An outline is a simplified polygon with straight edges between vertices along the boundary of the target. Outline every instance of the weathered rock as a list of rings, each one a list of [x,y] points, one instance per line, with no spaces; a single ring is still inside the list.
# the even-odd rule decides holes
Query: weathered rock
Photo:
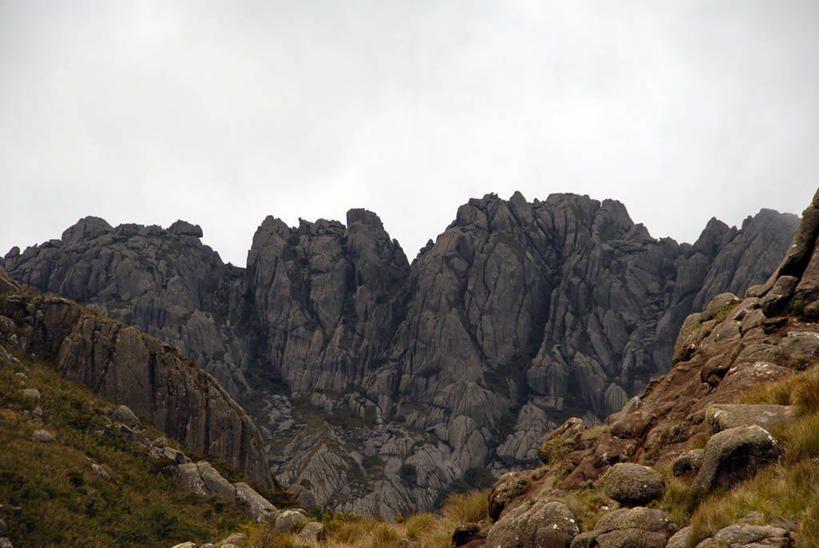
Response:
[[[693,538],[693,526],[688,525],[679,530],[679,531],[669,538],[665,548],[688,548]]]
[[[313,541],[315,542],[320,541],[323,534],[324,528],[323,523],[312,521],[306,524],[297,535],[300,538],[306,541]]]
[[[696,473],[700,468],[702,464],[704,453],[704,449],[693,449],[688,451],[687,451],[675,459],[672,464],[672,471],[675,476],[681,476],[691,472]]]
[[[667,540],[676,532],[677,527],[665,511],[638,507],[637,508],[616,510],[602,516],[598,521],[594,531],[588,532],[578,536],[571,544],[571,548],[624,548],[628,547],[651,548],[665,548]]]
[[[621,203],[565,194],[528,202],[518,192],[507,201],[490,194],[458,209],[455,221],[410,264],[399,245],[389,237],[375,213],[351,209],[344,224],[322,220],[293,227],[269,216],[255,233],[245,270],[226,264],[200,240],[201,228],[181,220],[167,229],[129,225],[113,227],[101,219],[87,217],[63,233],[62,241],[8,254],[2,263],[15,277],[34,288],[74,298],[176,345],[211,373],[252,411],[270,447],[286,447],[272,456],[277,475],[289,484],[304,477],[323,501],[346,511],[376,510],[384,515],[432,508],[441,490],[473,469],[501,470],[536,465],[539,440],[572,408],[588,409],[592,422],[621,407],[644,383],[667,368],[674,334],[687,314],[726,290],[737,292],[768,277],[786,248],[797,219],[764,210],[736,230],[712,219],[695,245],[653,239],[642,225],[634,225]],[[391,443],[392,428],[405,426],[413,453],[395,457],[429,465],[409,486],[398,475],[362,468],[358,447]],[[328,417],[354,414],[365,424],[346,429],[334,424],[310,425],[312,436],[290,443],[301,403],[319,395]],[[265,457],[238,451],[236,438],[209,443],[237,459],[249,455],[241,468],[257,465],[256,474],[266,474]],[[168,420],[201,444],[214,437],[199,437],[202,428]],[[369,481],[386,481],[376,503],[363,487]],[[234,425],[218,431],[249,440]],[[122,401],[147,418],[151,409]],[[358,396],[339,398],[327,395],[356,392]],[[196,450],[214,451],[183,439]],[[364,471],[365,482],[350,482]]]
[[[39,442],[46,443],[54,441],[54,437],[49,431],[43,430],[38,429],[33,432],[33,439]]]
[[[775,405],[714,404],[705,409],[705,420],[710,432],[715,433],[734,427],[754,424],[767,429],[789,423],[795,420],[796,409],[791,406]]]
[[[302,486],[298,486],[292,487],[289,490],[301,507],[310,510],[322,511],[325,507],[325,505],[319,496],[313,491]]]
[[[303,514],[295,510],[284,510],[276,517],[275,524],[275,528],[278,532],[287,533],[299,533],[303,527],[307,525],[308,521],[307,517]]]
[[[272,485],[272,478],[266,464],[263,441],[254,424],[241,408],[211,376],[194,366],[174,349],[132,327],[106,319],[63,298],[22,293],[6,297],[0,308],[0,314],[25,317],[28,328],[19,334],[17,345],[28,353],[43,356],[56,356],[53,364],[62,377],[76,381],[145,417],[152,423],[194,450],[215,454],[241,469],[251,479],[265,485]],[[0,344],[7,341],[6,335],[0,333]],[[126,419],[133,423],[132,412]]]
[[[756,474],[759,469],[776,462],[783,453],[783,449],[765,429],[756,425],[748,425],[728,429],[713,435],[708,441],[705,448],[702,466],[693,484],[694,487],[703,487],[707,489],[718,487],[727,488]]]
[[[112,478],[109,472],[103,467],[96,463],[92,463],[91,467],[93,472],[102,480],[110,482]]]
[[[497,520],[506,506],[515,498],[526,492],[532,484],[526,472],[509,472],[500,477],[493,486],[488,497],[488,511],[489,515],[493,520]]]
[[[771,289],[765,296],[760,299],[760,305],[764,314],[768,317],[773,317],[781,312],[790,300],[799,281],[798,277],[785,275],[778,278]]]
[[[541,446],[538,452],[538,456],[544,464],[548,464],[555,456],[565,454],[576,448],[581,441],[583,434],[588,428],[580,418],[573,417],[568,419],[561,425],[551,432],[545,443]]]
[[[733,524],[717,531],[714,536],[697,543],[696,548],[707,548],[725,546],[740,548],[770,547],[775,548],[789,548],[794,545],[793,540],[789,537],[788,530],[784,528],[767,525],[739,524]]]
[[[246,543],[248,539],[246,534],[242,532],[236,532],[238,533],[233,533],[218,543],[222,548],[224,548],[228,545],[238,546]]]
[[[490,529],[487,535],[486,546],[508,548],[569,547],[573,538],[580,533],[574,514],[565,504],[554,501],[537,500],[517,506],[509,511],[497,522]]]
[[[189,541],[188,541],[176,544],[171,548],[197,548],[197,546],[195,542]]]
[[[14,548],[13,544],[9,538],[5,537],[0,537],[0,548]]]
[[[131,409],[124,405],[120,405],[112,412],[111,417],[114,421],[125,424],[132,428],[138,428],[142,426],[138,418]]]
[[[41,397],[39,390],[35,388],[26,388],[21,391],[24,398],[29,399],[35,401],[39,401]]]
[[[254,519],[261,522],[271,512],[276,510],[276,507],[245,482],[235,483],[235,496],[238,501],[247,505],[249,512]]]
[[[456,527],[452,535],[452,544],[457,547],[464,545],[480,536],[481,526],[476,523],[465,523],[467,524],[462,524]]]
[[[196,463],[196,467],[208,493],[217,495],[231,502],[235,500],[236,496],[236,488],[227,480],[207,461],[200,461]]]
[[[595,527],[595,531],[603,533],[615,530],[630,529],[638,529],[655,532],[661,532],[669,536],[677,531],[677,527],[668,514],[660,510],[641,507],[615,510],[604,515],[599,519]]]
[[[187,490],[207,497],[210,494],[199,472],[199,469],[196,463],[191,462],[182,464],[177,467],[177,478]]]
[[[665,488],[664,482],[660,473],[651,468],[637,464],[629,463],[619,463],[614,465],[605,473],[600,482],[606,494],[621,503],[632,505],[642,505],[652,500],[662,498]]]

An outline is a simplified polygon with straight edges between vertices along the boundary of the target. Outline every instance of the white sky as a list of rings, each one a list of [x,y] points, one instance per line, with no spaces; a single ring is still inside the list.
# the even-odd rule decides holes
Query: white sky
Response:
[[[347,208],[364,207],[377,212],[411,259],[428,238],[435,238],[454,217],[458,205],[492,191],[507,199],[517,189],[530,200],[560,191],[622,200],[634,221],[646,223],[652,235],[692,242],[713,215],[733,225],[764,207],[799,213],[808,203],[819,181],[819,1],[545,1],[311,0],[242,2],[0,0],[0,253],[54,238],[84,215],[99,215],[114,225],[129,222],[167,226],[178,218],[203,225],[205,241],[231,262],[243,266],[254,230],[269,213],[295,225],[299,217],[343,219]]]

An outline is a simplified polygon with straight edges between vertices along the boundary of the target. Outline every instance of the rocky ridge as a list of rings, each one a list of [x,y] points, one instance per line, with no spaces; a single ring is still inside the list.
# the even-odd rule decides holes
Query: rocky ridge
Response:
[[[573,548],[621,546],[640,546],[666,548],[732,546],[741,547],[776,546],[784,548],[814,545],[816,531],[801,539],[800,528],[811,526],[812,514],[788,514],[789,508],[768,505],[710,533],[703,533],[702,526],[674,520],[657,505],[686,519],[693,517],[673,504],[691,504],[718,489],[727,490],[740,486],[772,464],[780,462],[779,475],[790,467],[809,471],[797,485],[777,489],[804,489],[808,506],[815,505],[816,451],[802,448],[790,436],[811,432],[816,418],[816,377],[819,367],[819,190],[806,210],[783,261],[765,283],[748,288],[743,299],[727,292],[714,297],[702,311],[687,316],[675,343],[672,369],[609,417],[602,426],[591,428],[575,417],[552,432],[540,450],[542,467],[533,471],[512,472],[501,477],[489,494],[490,523],[482,524],[480,536],[472,537],[470,546],[569,546]],[[544,505],[560,505],[564,514],[580,521],[579,511],[586,512],[584,526],[552,543],[535,541],[544,522],[535,519]],[[735,403],[771,383],[788,381],[799,406],[770,403]],[[677,498],[663,499],[667,481],[674,481]],[[739,495],[723,498],[741,508],[743,498]],[[781,444],[766,428],[790,441]],[[796,434],[789,433],[787,425],[794,425]]]
[[[93,391],[132,408],[156,426],[195,450],[213,454],[238,467],[251,479],[262,485],[273,485],[261,436],[250,418],[225,390],[207,373],[185,358],[173,347],[122,323],[111,320],[61,297],[40,295],[8,285],[0,297],[0,344],[15,351],[53,361],[56,370],[64,378],[82,383]]]
[[[536,462],[539,440],[566,417],[579,412],[591,423],[618,409],[671,362],[673,336],[695,306],[726,290],[740,291],[772,273],[796,226],[797,217],[764,210],[736,229],[712,219],[695,245],[652,239],[644,227],[633,223],[621,203],[563,194],[528,203],[518,192],[508,201],[489,195],[460,207],[455,221],[410,264],[397,242],[391,239],[374,213],[351,209],[345,224],[322,220],[293,227],[269,216],[254,235],[246,269],[222,264],[216,253],[200,243],[201,229],[181,221],[166,229],[125,225],[114,228],[100,219],[85,218],[57,239],[21,252],[14,248],[2,261],[14,278],[34,288],[77,299],[179,346],[219,379],[251,414],[263,433],[277,476],[285,483],[310,490],[338,509],[387,517],[433,506],[447,487]]]

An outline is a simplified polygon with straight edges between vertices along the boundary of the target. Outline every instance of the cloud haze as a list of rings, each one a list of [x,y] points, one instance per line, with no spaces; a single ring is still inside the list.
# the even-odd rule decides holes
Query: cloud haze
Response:
[[[410,258],[453,219],[458,204],[491,191],[507,197],[519,189],[529,200],[557,192],[573,192],[623,201],[635,221],[645,223],[653,235],[693,241],[712,215],[734,224],[763,207],[799,213],[816,190],[819,156],[819,4],[812,1],[549,2],[419,1],[116,2],[0,0],[0,179],[4,206],[0,226],[0,252],[54,238],[83,215],[99,215],[113,223],[169,224],[179,218],[203,225],[204,239],[226,259],[243,266],[254,230],[268,213],[296,225],[299,217],[344,219],[345,210],[360,206],[376,211]]]

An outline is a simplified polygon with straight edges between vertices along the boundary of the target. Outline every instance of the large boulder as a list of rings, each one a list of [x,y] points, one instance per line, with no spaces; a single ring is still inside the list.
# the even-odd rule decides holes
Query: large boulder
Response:
[[[603,476],[600,481],[601,485],[608,496],[624,504],[631,505],[643,505],[652,500],[662,498],[665,489],[665,485],[661,474],[652,468],[632,463],[618,463],[611,467]]]
[[[594,530],[577,536],[571,544],[571,548],[665,548],[667,540],[677,531],[677,527],[669,515],[660,510],[638,507],[637,508],[616,510],[601,517],[598,521]]]
[[[486,546],[491,547],[516,548],[569,548],[573,538],[579,534],[580,530],[573,512],[563,502],[538,500],[517,506],[509,511],[496,523],[489,530],[486,540]]]
[[[488,497],[488,511],[490,516],[493,520],[497,520],[508,503],[528,490],[531,484],[531,482],[526,472],[510,472],[501,476],[495,483],[492,488]]]
[[[207,461],[199,461],[196,465],[200,475],[208,491],[212,494],[217,495],[229,501],[234,501],[236,496],[236,488],[226,479]]]
[[[707,407],[705,411],[705,419],[710,433],[716,433],[727,429],[745,425],[755,424],[767,429],[794,421],[796,409],[792,406],[760,404],[756,405],[728,404],[715,404]]]
[[[788,530],[782,527],[767,525],[757,525],[745,523],[737,523],[721,529],[711,537],[703,540],[697,544],[695,548],[716,548],[727,546],[734,548],[790,548],[795,545]]]
[[[305,515],[301,512],[296,510],[284,510],[276,517],[274,526],[275,526],[276,531],[283,533],[298,533],[307,525],[309,521]]]
[[[126,425],[132,428],[142,427],[141,426],[139,419],[127,405],[120,405],[112,412],[111,416],[112,420]]]
[[[247,505],[249,513],[258,521],[265,519],[270,513],[275,511],[276,507],[254,489],[244,482],[235,483],[235,496],[238,501]]]
[[[692,486],[710,489],[720,487],[727,488],[756,474],[758,470],[777,461],[784,452],[779,443],[763,428],[757,425],[747,425],[728,429],[713,435],[706,444],[702,466]]]

